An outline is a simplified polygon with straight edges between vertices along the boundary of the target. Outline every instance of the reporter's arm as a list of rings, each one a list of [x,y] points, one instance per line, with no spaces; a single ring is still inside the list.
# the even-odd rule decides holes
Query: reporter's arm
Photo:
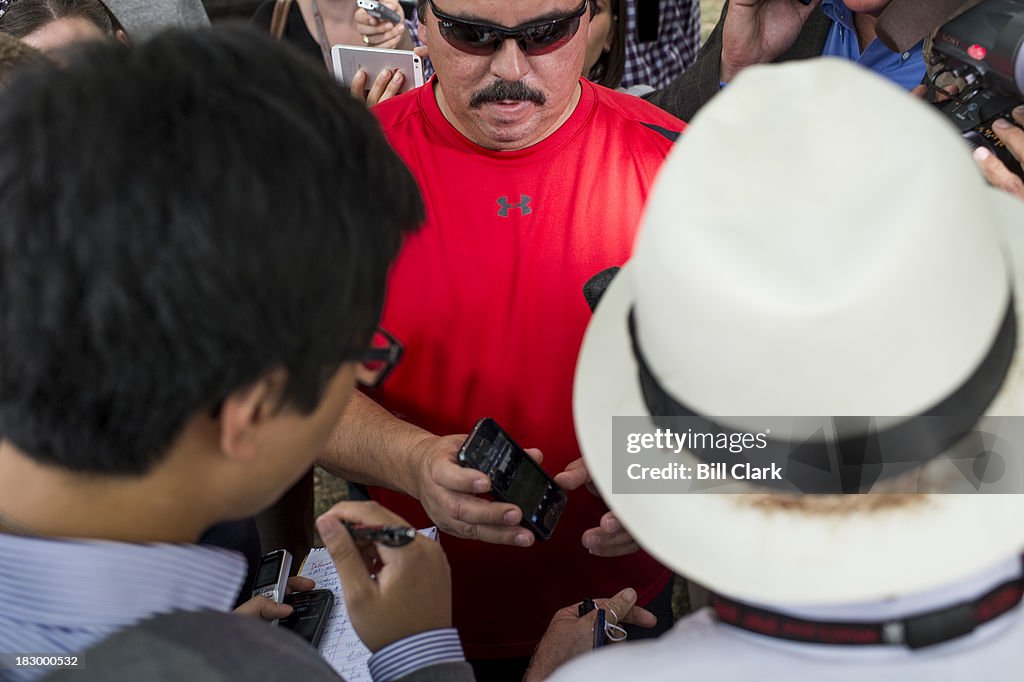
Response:
[[[413,459],[418,446],[434,435],[427,431],[397,418],[359,391],[355,391],[339,422],[317,462],[325,470],[344,479],[358,483],[388,488],[416,497],[418,491],[417,470]]]

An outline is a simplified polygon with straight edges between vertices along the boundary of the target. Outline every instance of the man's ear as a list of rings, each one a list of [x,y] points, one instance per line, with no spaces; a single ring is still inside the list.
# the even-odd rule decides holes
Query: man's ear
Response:
[[[131,46],[131,42],[128,36],[125,31],[121,29],[117,29],[114,34],[116,40],[125,46],[129,47]]]
[[[287,371],[282,368],[271,371],[249,386],[231,393],[224,401],[219,413],[220,433],[220,449],[228,458],[248,460],[254,459],[258,453],[259,435],[263,427],[278,414],[288,376]]]

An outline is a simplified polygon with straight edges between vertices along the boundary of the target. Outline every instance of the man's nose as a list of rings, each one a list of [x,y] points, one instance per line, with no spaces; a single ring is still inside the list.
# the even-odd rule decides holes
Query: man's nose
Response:
[[[492,57],[491,64],[491,71],[493,75],[500,79],[508,81],[520,81],[529,71],[529,63],[527,57],[514,39],[506,39],[498,48]]]

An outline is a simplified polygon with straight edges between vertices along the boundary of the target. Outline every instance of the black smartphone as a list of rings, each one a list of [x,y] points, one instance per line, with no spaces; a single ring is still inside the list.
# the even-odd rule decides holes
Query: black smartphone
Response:
[[[492,481],[491,491],[495,498],[520,506],[523,514],[521,525],[529,529],[541,540],[550,538],[567,500],[566,492],[558,486],[552,478],[491,418],[484,418],[477,423],[458,453],[459,465],[476,469],[486,474]]]
[[[284,603],[292,605],[294,610],[290,616],[279,621],[279,626],[292,630],[311,643],[314,647],[318,647],[334,602],[334,595],[330,590],[319,589],[292,593],[285,597]]]

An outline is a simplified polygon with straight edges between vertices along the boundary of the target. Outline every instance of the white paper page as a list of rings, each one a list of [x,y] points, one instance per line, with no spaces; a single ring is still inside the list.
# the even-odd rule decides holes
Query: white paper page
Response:
[[[371,678],[367,666],[371,653],[361,641],[351,623],[344,600],[343,592],[335,566],[326,548],[315,548],[309,552],[298,575],[310,578],[316,582],[316,589],[329,589],[334,595],[334,604],[322,637],[319,650],[323,658],[348,682],[370,682]],[[431,540],[437,540],[437,527],[431,527],[418,531]]]

